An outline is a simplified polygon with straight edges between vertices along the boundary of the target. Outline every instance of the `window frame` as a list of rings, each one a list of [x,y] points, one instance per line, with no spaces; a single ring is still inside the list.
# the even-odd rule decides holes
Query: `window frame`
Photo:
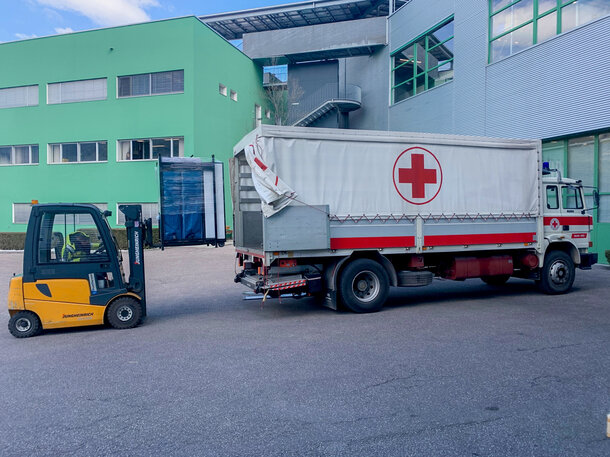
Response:
[[[48,143],[47,148],[47,163],[50,165],[82,164],[108,163],[108,141],[104,140],[92,140],[90,141],[54,143]],[[96,161],[84,161],[80,160],[81,156],[81,146],[84,144],[96,143]],[[77,160],[73,162],[63,162],[63,145],[69,145],[76,144],[77,148]],[[106,160],[99,160],[99,146],[102,142],[106,144]],[[60,156],[61,160],[58,162],[53,161],[53,147],[58,145],[60,146]]]
[[[30,107],[39,106],[40,103],[39,84],[31,84],[27,85],[7,87],[0,88],[0,91],[6,90],[19,89],[27,89],[26,104],[22,105],[4,106],[0,106],[0,109],[10,109],[15,108]],[[29,104],[29,93],[30,89],[34,89],[36,96],[36,104]]]
[[[76,80],[54,82],[46,84],[46,105],[56,105],[65,104],[107,100],[108,98],[108,77],[101,77],[99,78],[91,78]],[[97,98],[89,98],[78,100],[66,101],[62,101],[61,98],[62,88],[64,84],[92,81],[101,81],[103,80],[105,84],[105,96]],[[59,84],[60,98],[60,102],[52,102],[49,100],[50,86],[54,86]]]
[[[22,144],[20,145],[1,145],[0,148],[11,148],[11,163],[4,164],[0,164],[0,167],[19,166],[36,166],[40,164],[40,148],[38,144]],[[15,160],[16,154],[15,149],[21,147],[28,147],[29,151],[29,163],[16,163]],[[32,147],[38,147],[38,162],[32,162]]]
[[[136,98],[140,97],[157,96],[169,95],[182,94],[184,93],[184,69],[177,69],[173,70],[169,70],[154,72],[133,74],[127,75],[120,75],[116,77],[116,98],[119,99]],[[152,92],[152,75],[156,74],[169,73],[173,73],[176,72],[182,72],[182,90],[180,91],[159,92],[155,93]],[[120,95],[119,91],[120,89],[120,78],[129,78],[137,76],[144,76],[148,76],[148,94],[128,95]],[[132,84],[130,81],[130,94],[132,91]]]
[[[557,185],[547,185],[545,194],[546,196],[546,203],[547,209],[552,210],[559,210],[560,208],[559,196],[558,187]],[[554,190],[554,205],[556,206],[550,206],[549,201],[549,190]]]
[[[444,40],[429,47],[429,36],[454,21],[454,15],[451,15],[398,48],[390,54],[390,66],[391,82],[390,86],[391,106],[434,88],[442,86],[454,80],[454,77],[430,88],[427,76],[427,74],[445,65],[451,64],[453,68],[454,55],[449,59],[428,69],[428,56],[429,52],[455,38],[455,29],[452,35]],[[414,65],[414,71],[412,77],[403,81],[395,85],[395,71],[409,64]],[[395,89],[408,83],[413,82],[412,94],[396,102]],[[413,58],[398,65],[394,65],[394,59],[398,54],[413,45]],[[417,67],[418,59],[417,53],[419,42],[423,39],[425,39],[423,70],[418,71]],[[424,76],[424,88],[422,92],[417,92],[417,79]]]
[[[142,205],[142,219],[144,220],[151,216],[153,226],[158,228],[159,224],[160,207],[159,202],[120,202],[116,204],[116,225],[119,227],[123,227],[125,222],[125,216],[119,209],[119,205]],[[156,205],[156,214],[154,215],[145,214],[144,209],[144,205]],[[123,221],[120,220],[122,217]]]
[[[497,35],[493,35],[493,18],[508,9],[526,0],[512,0],[506,5],[493,12],[493,0],[488,0],[488,64],[501,61],[511,56],[542,42],[549,40],[568,31],[590,23],[591,21],[578,25],[570,29],[563,31],[563,23],[562,18],[563,10],[579,0],[555,0],[555,6],[539,14],[539,0],[532,0],[532,18],[501,33]],[[509,54],[494,61],[492,51],[492,43],[516,31],[529,25],[532,24],[532,44],[518,51]],[[555,34],[542,40],[538,40],[538,24],[539,20],[556,13],[556,21]],[[592,20],[597,20],[598,18]]]
[[[170,142],[170,157],[184,157],[184,136],[173,136],[171,137],[159,137],[143,138],[121,139],[117,140],[116,157],[117,162],[138,162],[157,161],[158,157],[153,159],[153,140],[166,140]],[[129,154],[133,158],[132,141],[149,141],[150,158],[136,159],[131,158],[127,159],[122,159],[122,152],[121,143],[129,141],[130,145]],[[174,140],[179,140],[178,149],[178,154],[174,156]]]
[[[562,176],[566,176],[572,178],[577,178],[579,177],[569,176],[568,171],[568,154],[569,156],[568,144],[571,139],[592,136],[594,137],[594,155],[593,164],[594,168],[593,179],[593,187],[599,190],[600,185],[599,178],[601,173],[600,156],[600,137],[605,135],[610,134],[610,130],[601,130],[603,131],[585,132],[564,137],[552,138],[543,141],[543,160],[546,160],[544,145],[552,143],[559,144],[563,151],[563,156],[560,169]],[[583,198],[584,197],[583,203],[587,210],[591,212],[595,223],[606,224],[610,224],[610,220],[604,222],[601,220],[599,208],[591,209],[587,207],[587,197],[593,197],[593,190],[584,186]],[[610,198],[610,189],[609,191],[599,192],[601,198]]]
[[[29,203],[23,202],[12,202],[11,206],[12,210],[12,224],[17,225],[28,225],[29,221],[31,210],[34,204],[30,202]],[[15,222],[15,205],[27,205],[30,207],[30,211],[28,214],[27,220],[24,222]],[[108,203],[88,203],[95,206],[102,212],[108,209]]]

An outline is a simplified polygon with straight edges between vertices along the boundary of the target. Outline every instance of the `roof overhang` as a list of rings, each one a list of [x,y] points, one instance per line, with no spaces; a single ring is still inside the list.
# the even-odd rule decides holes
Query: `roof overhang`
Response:
[[[250,33],[322,24],[385,16],[389,15],[392,2],[392,9],[397,9],[407,2],[407,0],[320,0],[318,1],[304,1],[295,3],[209,15],[199,17],[201,21],[207,24],[227,40],[240,39],[244,33]]]

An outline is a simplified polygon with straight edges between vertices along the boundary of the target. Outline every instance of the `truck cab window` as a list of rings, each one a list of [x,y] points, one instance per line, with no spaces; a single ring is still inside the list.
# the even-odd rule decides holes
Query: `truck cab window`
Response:
[[[546,195],[547,209],[558,209],[559,207],[558,190],[557,186],[547,186],[546,189]]]
[[[40,230],[38,257],[38,263],[81,262],[97,262],[109,260],[107,251],[97,226],[91,214],[87,213],[44,213],[42,220]]]
[[[562,200],[563,208],[568,210],[583,209],[583,204],[581,196],[580,189],[575,187],[564,186],[562,189]]]

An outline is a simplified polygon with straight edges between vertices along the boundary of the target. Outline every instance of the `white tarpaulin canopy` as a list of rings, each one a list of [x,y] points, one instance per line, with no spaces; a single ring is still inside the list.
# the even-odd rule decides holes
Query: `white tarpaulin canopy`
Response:
[[[404,215],[430,214],[435,215],[535,215],[539,214],[540,164],[540,141],[533,141],[406,133],[263,126],[248,134],[236,147],[235,153],[245,150],[256,188],[263,201],[263,210],[267,218],[288,204],[329,205],[331,215],[341,217],[351,216]]]

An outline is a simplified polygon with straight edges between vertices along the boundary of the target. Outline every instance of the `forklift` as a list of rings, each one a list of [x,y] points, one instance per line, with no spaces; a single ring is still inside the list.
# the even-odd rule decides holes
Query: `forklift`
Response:
[[[106,324],[117,329],[133,328],[142,322],[146,315],[145,277],[143,247],[152,241],[151,221],[143,222],[141,205],[120,205],[119,209],[125,216],[125,224],[128,241],[129,265],[129,280],[125,280],[121,251],[106,219],[113,214],[109,211],[102,211],[91,204],[37,204],[32,207],[26,235],[22,275],[13,277],[10,282],[8,304],[10,318],[8,326],[10,333],[17,338],[25,338],[37,335],[44,329],[52,329]]]

